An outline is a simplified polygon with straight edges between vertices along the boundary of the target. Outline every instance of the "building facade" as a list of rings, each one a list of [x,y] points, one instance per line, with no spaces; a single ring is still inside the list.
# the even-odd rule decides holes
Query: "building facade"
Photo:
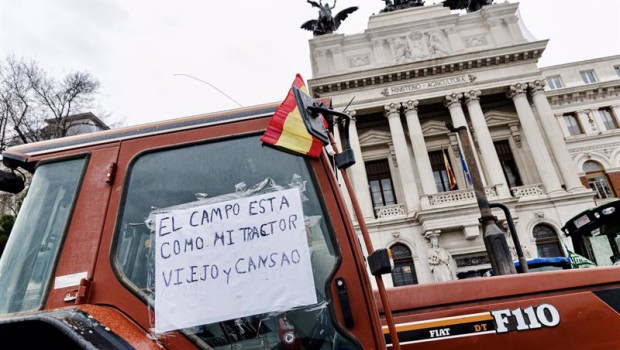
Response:
[[[482,276],[490,267],[481,232],[480,215],[466,165],[462,160],[458,137],[447,129],[445,122],[468,127],[477,155],[467,163],[478,165],[489,201],[500,202],[509,207],[526,258],[565,255],[572,243],[559,231],[564,222],[579,212],[595,205],[595,189],[601,189],[598,198],[609,198],[615,195],[620,175],[620,149],[616,134],[618,123],[618,58],[544,68],[537,67],[548,41],[525,38],[526,31],[517,15],[518,4],[504,3],[486,6],[476,12],[457,14],[438,4],[372,15],[364,33],[353,35],[332,34],[317,36],[309,41],[314,78],[307,82],[314,98],[331,98],[335,110],[346,109],[353,119],[349,132],[357,163],[348,170],[375,248],[391,248],[395,259],[395,268],[388,286]],[[582,133],[577,132],[567,115],[574,115]],[[506,226],[503,212],[495,212],[501,226]],[[507,239],[513,253],[512,239]],[[559,77],[559,86],[553,77]],[[607,185],[602,184],[601,173]]]

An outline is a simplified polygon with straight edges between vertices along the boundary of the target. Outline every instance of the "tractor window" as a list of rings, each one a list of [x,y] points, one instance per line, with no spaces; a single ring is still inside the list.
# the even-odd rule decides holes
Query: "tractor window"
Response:
[[[54,263],[69,221],[85,161],[85,158],[45,164],[37,168],[25,199],[0,262],[0,314],[33,310],[41,307],[53,270]]]
[[[287,344],[302,344],[307,348],[334,349],[345,342],[331,324],[328,308],[330,301],[326,292],[327,283],[338,262],[338,254],[332,230],[307,162],[305,158],[262,146],[258,135],[145,153],[139,156],[131,163],[116,234],[113,257],[120,279],[151,305],[157,298],[154,281],[156,237],[152,227],[154,214],[188,208],[197,208],[206,203],[222,203],[235,199],[295,188],[300,190],[307,242],[309,247],[317,304],[288,310],[250,315],[182,329],[186,335],[205,348],[226,349],[278,349]],[[195,241],[195,248],[202,247],[202,242]],[[215,254],[205,249],[201,254]]]

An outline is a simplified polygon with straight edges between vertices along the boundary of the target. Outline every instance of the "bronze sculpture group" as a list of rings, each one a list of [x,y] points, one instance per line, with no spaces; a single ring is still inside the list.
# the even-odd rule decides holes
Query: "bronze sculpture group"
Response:
[[[333,17],[332,10],[336,7],[336,0],[331,7],[327,1],[324,5],[321,0],[318,1],[306,0],[311,5],[319,9],[319,14],[317,19],[309,20],[302,24],[300,28],[312,31],[314,36],[329,34],[337,30],[342,22],[352,13],[359,9],[357,6],[349,7],[339,12]],[[444,7],[448,7],[452,10],[460,10],[465,9],[469,12],[479,11],[484,6],[492,4],[494,0],[444,0],[442,3]],[[389,12],[414,7],[424,6],[424,0],[382,0],[387,5],[379,12]]]
[[[326,2],[324,5],[321,0],[318,3],[311,0],[306,0],[314,7],[319,8],[319,17],[315,20],[310,20],[302,24],[301,28],[312,31],[315,36],[332,33],[337,30],[341,23],[343,21],[352,13],[359,8],[356,6],[347,8],[339,12],[336,16],[332,16],[332,11],[336,5],[336,0],[334,0],[333,6],[331,6]]]

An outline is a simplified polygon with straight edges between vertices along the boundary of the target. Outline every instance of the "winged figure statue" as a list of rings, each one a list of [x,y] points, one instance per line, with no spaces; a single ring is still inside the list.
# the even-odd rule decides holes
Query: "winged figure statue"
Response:
[[[442,2],[444,7],[448,7],[452,10],[457,10],[466,9],[468,13],[480,10],[484,6],[492,4],[494,0],[446,0]]]
[[[336,5],[336,0],[334,0],[333,6],[331,6],[326,2],[324,5],[321,0],[317,3],[317,1],[307,0],[313,7],[317,7],[319,10],[319,19],[307,21],[301,25],[301,28],[312,31],[315,36],[332,33],[337,30],[340,25],[351,13],[355,12],[358,8],[356,5],[345,9],[337,13],[335,17],[331,14]]]

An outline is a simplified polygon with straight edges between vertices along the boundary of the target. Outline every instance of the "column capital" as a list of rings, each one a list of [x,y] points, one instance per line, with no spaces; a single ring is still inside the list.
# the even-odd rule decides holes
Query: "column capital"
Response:
[[[526,94],[527,88],[527,83],[516,83],[518,84],[511,85],[508,90],[507,93],[507,97],[511,99],[513,99],[519,96],[523,96]]]
[[[453,93],[451,94],[450,94],[445,97],[444,106],[450,109],[451,108],[458,106],[460,107],[461,100],[464,94],[460,93]]]
[[[400,103],[391,103],[384,106],[384,116],[389,118],[391,116],[395,115],[399,116],[400,114],[400,109],[403,105]]]
[[[410,111],[417,111],[418,105],[419,105],[419,101],[417,100],[409,100],[403,104],[403,106],[405,113],[409,112]]]
[[[546,82],[543,80],[537,79],[532,82],[528,83],[528,85],[531,91],[532,95],[543,92],[544,94],[544,87],[546,86]]]
[[[481,94],[482,94],[481,90],[471,90],[464,93],[464,96],[466,104],[468,104],[472,102],[479,102]]]

